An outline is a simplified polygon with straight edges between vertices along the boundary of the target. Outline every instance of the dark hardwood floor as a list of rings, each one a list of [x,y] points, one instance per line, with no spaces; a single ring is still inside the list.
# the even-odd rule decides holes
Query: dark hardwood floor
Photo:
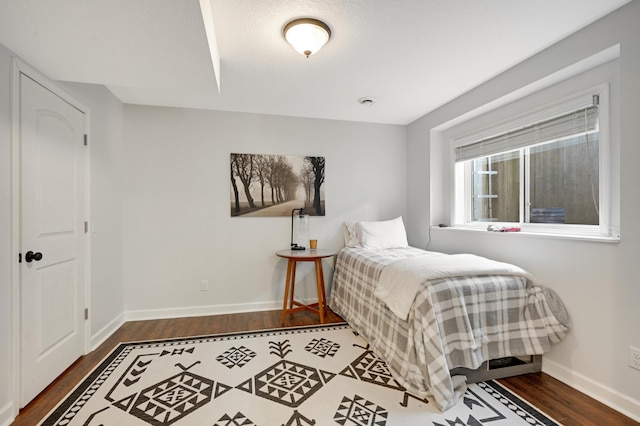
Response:
[[[35,399],[20,412],[13,425],[18,426],[34,426],[88,373],[121,342],[204,335],[274,328],[280,328],[281,310],[260,312],[148,321],[138,321],[126,323],[96,350],[79,359]],[[543,373],[539,373],[498,380],[504,385],[530,402],[549,415],[565,425],[640,425],[640,424]],[[287,326],[315,325],[319,322],[317,315],[304,311],[290,315]],[[342,318],[329,311],[327,322],[341,322]]]

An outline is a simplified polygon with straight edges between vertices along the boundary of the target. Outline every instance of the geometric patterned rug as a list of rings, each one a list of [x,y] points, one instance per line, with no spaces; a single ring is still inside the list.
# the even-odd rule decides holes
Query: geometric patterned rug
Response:
[[[370,351],[366,342],[346,324],[327,325],[121,344],[76,387],[40,424],[61,426],[92,425],[127,426],[169,425],[210,426],[286,426],[317,425],[371,426],[416,425],[448,426],[553,425],[559,424],[493,381],[469,385],[466,394],[456,406],[442,413],[431,400],[417,398],[405,392],[390,375],[385,363]]]

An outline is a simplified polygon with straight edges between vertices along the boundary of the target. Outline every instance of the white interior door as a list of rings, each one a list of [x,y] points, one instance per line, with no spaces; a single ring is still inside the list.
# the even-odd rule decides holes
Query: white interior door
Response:
[[[23,73],[19,76],[21,181],[20,228],[20,388],[21,406],[25,405],[84,353],[86,335],[84,330],[85,252],[85,189],[84,114],[61,98]]]

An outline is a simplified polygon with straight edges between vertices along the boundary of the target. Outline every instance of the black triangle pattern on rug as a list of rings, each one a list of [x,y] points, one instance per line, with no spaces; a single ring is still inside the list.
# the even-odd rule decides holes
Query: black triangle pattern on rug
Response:
[[[219,397],[227,392],[232,389],[232,387],[221,383],[217,382],[215,386],[214,399]]]
[[[282,360],[255,376],[254,380],[255,386],[255,395],[292,407],[296,408],[323,386],[319,371],[312,367],[284,360]]]
[[[346,425],[348,420],[351,424],[362,425],[382,426],[386,425],[388,414],[387,410],[355,394],[352,398],[344,397],[334,417],[335,422],[341,425]]]
[[[384,361],[377,357],[373,352],[366,350],[365,352],[344,369],[340,373],[341,375],[354,378],[377,385],[399,390],[403,391],[406,390],[394,380]]]
[[[239,412],[232,417],[225,413],[213,426],[251,426],[256,425],[251,420],[241,413]]]
[[[113,406],[119,408],[124,411],[127,411],[131,405],[134,401],[136,396],[136,394],[132,394],[121,400],[117,401],[113,403]]]
[[[339,374],[343,376],[352,378],[357,380],[358,379],[358,375],[357,374],[349,364],[348,366],[343,369]]]
[[[253,378],[251,378],[243,382],[236,386],[236,388],[248,393],[253,394]]]
[[[326,371],[320,370],[318,372],[324,384],[326,384],[332,379],[336,376],[336,375],[337,374]]]
[[[45,426],[117,425],[138,426],[165,426],[176,424],[226,426],[264,426],[343,425],[392,426],[396,425],[475,426],[497,424],[547,426],[557,424],[494,381],[471,385],[458,405],[443,413],[426,399],[408,394],[392,377],[385,362],[368,349],[368,344],[346,324],[339,324],[227,335],[122,344],[84,379],[41,424]]]
[[[293,414],[291,417],[284,426],[303,426],[308,425],[306,426],[316,425],[316,421],[308,418],[300,413],[298,410],[294,410]]]
[[[233,347],[221,354],[216,359],[224,365],[229,368],[237,367],[241,367],[248,363],[252,359],[256,356],[256,353],[247,348],[243,346],[238,347]]]
[[[130,410],[130,414],[155,425],[168,425],[196,410],[211,400],[214,381],[186,372],[167,379],[143,390],[138,397]]]
[[[328,357],[333,357],[339,349],[340,345],[327,339],[321,338],[319,339],[314,339],[304,348],[309,352],[318,356],[323,357],[330,356]]]

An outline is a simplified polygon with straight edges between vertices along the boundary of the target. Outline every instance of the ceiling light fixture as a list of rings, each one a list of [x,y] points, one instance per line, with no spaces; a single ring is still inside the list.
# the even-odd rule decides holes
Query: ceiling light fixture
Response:
[[[283,32],[284,37],[287,41],[297,51],[307,57],[316,53],[328,42],[331,36],[331,31],[328,25],[323,22],[316,19],[308,18],[303,18],[291,21],[284,27]]]

